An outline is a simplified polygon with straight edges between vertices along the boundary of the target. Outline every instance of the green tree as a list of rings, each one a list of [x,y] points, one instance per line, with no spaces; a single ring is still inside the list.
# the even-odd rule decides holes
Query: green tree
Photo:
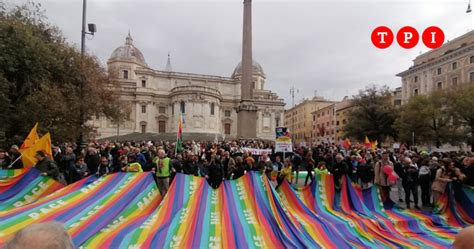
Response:
[[[1,102],[6,102],[1,124],[9,143],[20,143],[35,122],[39,122],[43,131],[50,131],[55,141],[74,141],[82,130],[86,135],[91,133],[94,128],[87,124],[81,127],[79,111],[81,104],[84,108],[85,120],[90,120],[92,116],[97,114],[116,119],[120,112],[109,111],[115,106],[120,106],[120,99],[114,90],[118,83],[110,79],[107,72],[100,64],[96,58],[88,55],[82,57],[78,49],[67,43],[57,28],[47,23],[40,5],[29,2],[27,4],[7,9],[4,5],[0,5],[0,88],[7,89],[7,96],[2,96]]]
[[[456,144],[458,140],[458,135],[456,122],[452,119],[452,115],[449,114],[449,110],[446,106],[447,100],[447,95],[442,92],[436,92],[429,95],[422,95],[411,98],[409,102],[403,106],[400,116],[396,121],[395,126],[399,131],[399,138],[404,142],[411,143],[413,132],[415,135],[416,143],[424,143],[433,144],[439,147],[444,143]]]
[[[449,113],[453,116],[455,121],[459,128],[460,134],[460,141],[468,143],[471,147],[471,151],[474,151],[474,82],[469,83],[465,84],[459,88],[452,91],[447,94],[447,99],[446,103]]]
[[[378,140],[380,145],[388,137],[396,137],[397,134],[393,127],[393,124],[397,116],[397,111],[392,104],[392,94],[387,86],[378,87],[376,86],[368,86],[365,90],[361,90],[358,95],[353,96],[353,100],[352,102],[354,106],[348,115],[348,123],[344,128],[345,136],[351,137],[363,141],[366,135],[371,141]]]

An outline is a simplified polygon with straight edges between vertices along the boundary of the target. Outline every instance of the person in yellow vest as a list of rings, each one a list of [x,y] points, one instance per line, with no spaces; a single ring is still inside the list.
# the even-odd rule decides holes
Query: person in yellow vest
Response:
[[[166,156],[165,150],[161,149],[159,150],[158,151],[158,156],[153,159],[153,166],[152,171],[156,174],[157,182],[158,187],[161,195],[164,197],[167,192],[169,187],[170,167],[170,158]]]
[[[143,172],[143,170],[141,164],[137,162],[136,157],[134,154],[130,154],[127,158],[127,160],[128,164],[124,167],[123,166],[122,171],[127,172]]]
[[[289,182],[291,182],[292,176],[292,168],[290,159],[285,159],[282,167],[277,178],[277,184],[276,189],[278,189],[285,179]]]
[[[315,174],[319,175],[320,174],[329,174],[329,172],[326,166],[326,163],[324,161],[320,161],[322,162],[319,162],[317,167],[314,170]]]

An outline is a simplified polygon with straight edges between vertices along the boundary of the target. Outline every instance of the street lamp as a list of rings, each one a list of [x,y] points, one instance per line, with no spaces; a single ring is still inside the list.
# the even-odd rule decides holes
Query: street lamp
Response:
[[[89,23],[87,26],[88,26],[88,30],[89,32],[86,31],[86,17],[87,4],[87,0],[83,0],[83,10],[82,21],[81,40],[81,55],[83,56],[85,52],[85,38],[86,34],[94,35],[95,32],[97,32],[96,25],[92,23]]]
[[[79,103],[79,109],[80,115],[79,119],[80,123],[80,127],[78,143],[79,147],[81,150],[85,148],[84,135],[83,127],[85,122],[84,111],[83,98],[84,100],[84,90],[85,76],[84,74],[80,83],[80,97],[81,99]],[[87,4],[87,0],[83,0],[83,8],[81,38],[81,55],[82,59],[83,59],[85,52],[85,38],[86,34],[95,35],[93,34],[97,31],[96,26],[96,25],[92,23],[88,24],[88,33],[86,30],[86,16]]]

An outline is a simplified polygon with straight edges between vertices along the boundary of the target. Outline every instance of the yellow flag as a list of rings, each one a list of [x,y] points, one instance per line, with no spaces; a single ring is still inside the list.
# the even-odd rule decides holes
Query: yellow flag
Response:
[[[372,143],[372,149],[375,150],[376,150],[378,146],[378,142],[376,139],[375,142]]]
[[[27,149],[34,145],[39,139],[38,132],[37,134],[37,129],[38,123],[36,123],[24,141],[19,150],[20,152],[21,153],[22,153]]]
[[[21,158],[23,163],[24,168],[29,168],[33,166],[37,163],[37,158],[36,160],[35,155],[37,151],[42,151],[46,154],[45,155],[51,158],[52,158],[52,154],[51,141],[50,133],[47,133],[38,140],[35,144],[24,151]]]
[[[364,145],[367,149],[368,149],[372,148],[372,144],[368,138],[369,137],[365,136]]]

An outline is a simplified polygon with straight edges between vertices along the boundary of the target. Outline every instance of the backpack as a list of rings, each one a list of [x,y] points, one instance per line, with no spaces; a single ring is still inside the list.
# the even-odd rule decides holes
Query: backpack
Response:
[[[444,173],[444,169],[442,167],[438,166],[435,167],[430,170],[430,181],[433,182],[434,182],[435,178],[436,178],[436,174],[437,170],[441,168]]]

